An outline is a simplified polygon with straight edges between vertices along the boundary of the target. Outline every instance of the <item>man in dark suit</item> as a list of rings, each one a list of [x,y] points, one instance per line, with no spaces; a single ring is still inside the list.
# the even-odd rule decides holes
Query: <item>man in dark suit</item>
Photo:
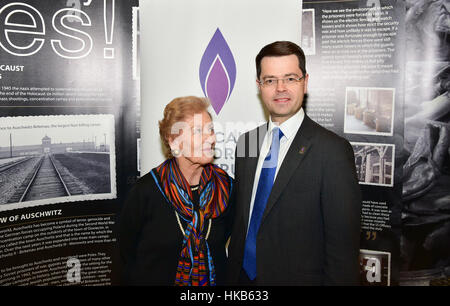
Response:
[[[280,41],[265,46],[256,57],[257,81],[262,100],[270,115],[268,123],[241,136],[236,147],[235,171],[237,200],[235,221],[229,248],[228,280],[230,284],[251,285],[357,285],[359,277],[358,258],[359,253],[361,196],[356,174],[352,147],[347,141],[317,124],[306,115],[302,108],[303,99],[307,90],[308,76],[305,67],[305,57],[301,48],[292,42]]]

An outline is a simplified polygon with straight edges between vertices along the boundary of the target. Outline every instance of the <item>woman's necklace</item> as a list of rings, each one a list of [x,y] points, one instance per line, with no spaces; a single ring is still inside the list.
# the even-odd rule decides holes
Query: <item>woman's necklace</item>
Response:
[[[175,210],[175,213],[178,223],[180,229],[184,237],[185,233],[185,232],[182,226],[178,213]],[[205,239],[206,241],[208,238],[210,233],[211,225],[211,219],[209,219],[209,223],[207,233]]]
[[[175,210],[175,213],[178,223],[180,229],[184,237],[185,233],[185,232],[182,226],[178,213]],[[211,219],[209,219],[209,223],[207,233],[205,239],[206,241],[208,238],[210,233],[211,225]],[[191,187],[192,192],[193,191],[196,191],[199,187],[199,185],[198,185]]]

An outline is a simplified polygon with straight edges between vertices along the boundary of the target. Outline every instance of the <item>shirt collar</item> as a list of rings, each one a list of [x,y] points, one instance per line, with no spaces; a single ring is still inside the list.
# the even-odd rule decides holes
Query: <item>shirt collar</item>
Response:
[[[289,140],[290,138],[295,136],[303,121],[305,114],[303,108],[300,108],[300,109],[297,113],[287,120],[280,125],[279,126],[280,130],[282,131],[285,137]],[[278,126],[273,122],[271,117],[270,116],[268,129],[271,133],[274,127]]]

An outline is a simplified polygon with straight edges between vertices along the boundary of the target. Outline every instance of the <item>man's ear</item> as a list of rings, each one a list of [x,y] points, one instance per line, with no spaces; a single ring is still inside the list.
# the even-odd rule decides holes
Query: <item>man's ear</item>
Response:
[[[309,77],[309,74],[306,74],[304,80],[304,92],[306,95],[307,91]]]
[[[261,85],[258,79],[256,79],[256,83],[259,91],[260,89],[261,91]]]

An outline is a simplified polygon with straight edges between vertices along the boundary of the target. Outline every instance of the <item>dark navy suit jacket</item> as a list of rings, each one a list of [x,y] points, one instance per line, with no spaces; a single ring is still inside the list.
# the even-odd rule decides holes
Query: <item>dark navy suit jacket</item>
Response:
[[[356,174],[353,150],[348,141],[320,126],[306,115],[279,170],[265,209],[257,237],[256,259],[257,263],[257,285],[357,285],[359,281],[359,265],[358,261],[360,237],[361,193]],[[245,242],[249,218],[249,209],[259,152],[268,125],[266,124],[241,136],[236,149],[235,172],[236,211],[229,249],[228,274],[227,278],[230,285],[237,284],[242,267]]]

